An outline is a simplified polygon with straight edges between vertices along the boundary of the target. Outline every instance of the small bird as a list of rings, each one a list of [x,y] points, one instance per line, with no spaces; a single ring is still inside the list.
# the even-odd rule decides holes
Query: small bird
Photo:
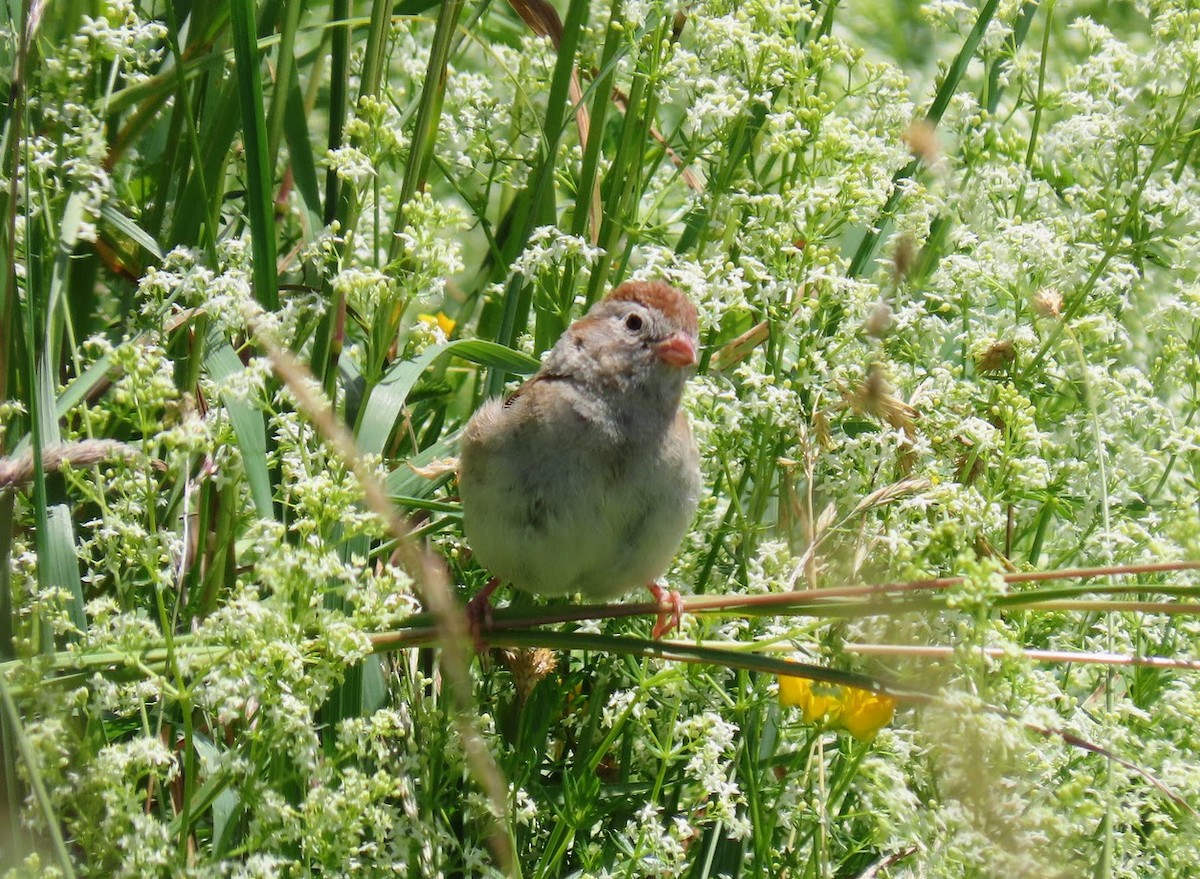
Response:
[[[488,400],[471,418],[462,437],[459,477],[464,532],[475,556],[495,577],[468,609],[477,623],[492,591],[504,581],[528,593],[550,596],[578,594],[604,600],[646,585],[659,603],[669,600],[673,612],[660,611],[653,633],[657,639],[678,624],[683,604],[678,592],[666,593],[655,581],[665,572],[696,511],[701,485],[698,451],[679,400],[697,361],[698,323],[696,308],[683,293],[663,282],[629,281],[618,286],[566,330],[536,374],[505,399]]]

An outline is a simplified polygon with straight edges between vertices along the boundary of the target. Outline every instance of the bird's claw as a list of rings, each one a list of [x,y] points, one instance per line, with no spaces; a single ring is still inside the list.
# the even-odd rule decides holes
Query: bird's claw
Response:
[[[670,632],[680,627],[683,610],[683,600],[681,594],[676,590],[666,590],[657,583],[648,583],[648,588],[659,606],[659,611],[652,632],[652,638],[657,641]],[[669,611],[662,608],[665,603],[669,603],[671,608]]]
[[[482,634],[491,628],[493,621],[492,614],[491,597],[500,584],[499,579],[493,578],[468,602],[465,610],[468,632],[472,639],[476,652],[482,654],[489,648]]]

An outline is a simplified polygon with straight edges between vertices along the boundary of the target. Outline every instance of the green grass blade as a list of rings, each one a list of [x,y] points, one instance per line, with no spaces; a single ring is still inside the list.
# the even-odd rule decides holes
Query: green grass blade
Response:
[[[111,367],[111,357],[104,355],[89,366],[84,373],[70,383],[58,398],[55,404],[55,414],[57,419],[64,417],[69,411],[81,403],[94,391],[109,379],[109,371]],[[32,434],[27,434],[12,448],[12,454],[17,455],[28,449],[32,441]]]
[[[298,27],[302,4],[301,0],[287,0],[283,17],[273,93],[267,120],[267,151],[268,167],[275,168],[280,142],[282,137],[287,104],[297,83],[294,52],[296,32]]]
[[[47,493],[50,497],[44,520],[40,522],[39,532],[45,531],[44,542],[39,534],[39,583],[44,587],[64,589],[68,597],[67,608],[72,624],[82,632],[86,627],[82,587],[76,550],[75,535],[71,513],[64,494],[56,486],[48,487]],[[47,639],[43,644],[53,644],[52,639]]]
[[[582,237],[588,225],[590,207],[599,167],[599,162],[604,142],[604,128],[612,102],[612,93],[616,70],[615,60],[621,48],[621,30],[611,26],[606,31],[604,46],[601,54],[600,75],[589,90],[593,92],[591,111],[591,135],[586,147],[580,172],[577,201],[572,222],[572,233]],[[618,19],[622,5],[621,0],[613,0],[609,16],[610,22]],[[597,242],[600,229],[595,229]]]
[[[880,677],[807,663],[795,662],[746,651],[629,637],[573,632],[495,630],[487,634],[489,646],[544,647],[566,651],[596,651],[600,653],[662,659],[670,661],[710,665],[779,676],[801,677],[828,684],[851,687],[886,694],[909,704],[927,704],[934,696],[914,687]]]
[[[419,189],[424,187],[433,152],[446,86],[450,49],[464,0],[444,0],[440,9],[433,42],[415,122],[408,160],[392,227],[393,234],[389,248],[389,261],[394,260],[400,255],[401,240],[397,235],[404,229],[404,210],[407,203]]]
[[[0,705],[3,709],[3,737],[6,743],[12,741],[26,766],[34,801],[42,815],[55,859],[64,876],[74,877],[73,865],[60,829],[58,819],[39,769],[39,760],[25,734],[21,719],[4,676],[0,674]]]
[[[105,202],[101,208],[101,218],[105,221],[116,231],[127,237],[136,243],[156,259],[161,260],[164,254],[155,239],[132,219],[123,213],[111,202]]]
[[[255,28],[255,10],[253,0],[230,0],[230,18],[237,73],[238,95],[240,104],[247,179],[246,200],[254,260],[253,272],[255,298],[268,312],[278,309],[278,281],[276,259],[275,227],[272,205],[272,176],[264,114],[260,67]]]
[[[34,503],[37,522],[38,583],[40,588],[59,590],[66,594],[68,614],[74,626],[81,631],[87,626],[71,514],[65,495],[61,475],[45,473],[41,459],[43,450],[61,442],[55,403],[55,378],[66,310],[65,292],[66,278],[82,220],[82,195],[76,191],[68,197],[60,223],[44,305],[39,315],[32,307],[27,308],[29,370],[34,379],[30,386],[34,464]],[[30,264],[31,295],[36,295],[43,272],[37,270],[38,255],[33,255]],[[47,632],[42,640],[42,649],[53,649],[53,639]],[[41,345],[34,341],[40,336]]]
[[[328,111],[328,132],[327,147],[330,152],[339,149],[344,145],[344,131],[349,101],[349,72],[350,32],[347,20],[350,13],[350,0],[333,0],[330,6],[331,50]],[[345,304],[343,297],[325,279],[322,284],[322,293],[326,300],[326,308],[316,330],[309,361],[310,369],[330,399],[337,400],[336,381],[344,334]],[[331,167],[326,169],[323,226],[338,222],[343,230],[349,227],[345,217],[351,206],[342,198],[340,182],[335,169]]]
[[[245,469],[251,496],[258,514],[263,518],[273,518],[273,494],[267,458],[266,435],[263,414],[251,405],[241,400],[227,397],[222,400],[236,434]],[[210,334],[205,364],[212,378],[218,382],[245,369],[236,353],[228,343],[214,334]]]
[[[15,494],[9,490],[0,495],[0,662],[11,660],[15,657],[13,640],[15,626],[12,590],[11,556],[14,533]]]
[[[236,82],[227,82],[222,85],[212,85],[217,92],[203,111],[203,123],[193,137],[191,172],[182,185],[172,226],[165,246],[169,248],[180,244],[192,246],[199,242],[204,244],[211,260],[216,261],[216,223],[225,190],[221,182],[238,126],[237,100],[238,95]]]
[[[974,26],[961,47],[938,89],[925,119],[934,128],[940,122],[972,60],[980,42],[996,12],[1000,0],[988,0],[980,12]],[[866,271],[880,239],[903,194],[898,183],[914,175],[920,163],[914,159],[893,177],[891,194],[874,223],[867,229],[852,258],[846,274],[853,279]]]
[[[445,459],[453,455],[458,445],[459,433],[452,433],[444,436],[428,448],[423,450],[395,468],[385,480],[385,489],[390,497],[400,506],[416,507],[416,504],[405,503],[405,499],[425,499],[450,480],[449,472],[433,479],[417,474],[413,468],[425,467],[440,459]]]
[[[350,31],[348,26],[340,26],[332,29],[328,116],[329,131],[327,145],[329,150],[335,150],[343,146],[343,134],[349,98],[349,81],[348,64],[350,49]],[[325,224],[331,223],[339,212],[340,184],[335,169],[329,168],[326,173],[325,209],[324,218]],[[330,25],[346,22],[350,13],[350,0],[332,0],[330,8]],[[319,380],[324,374],[324,360],[314,356],[313,365]]]
[[[409,394],[422,373],[441,357],[451,355],[497,370],[504,374],[530,374],[540,366],[538,361],[519,352],[485,340],[463,339],[432,347],[413,360],[397,363],[373,389],[365,405],[356,440],[363,454],[381,454],[400,416]]]
[[[298,81],[293,77],[290,87],[287,102],[282,121],[284,136],[288,150],[288,157],[296,189],[304,203],[308,218],[310,236],[315,236],[323,226],[323,213],[317,169],[310,140],[309,121]]]
[[[360,76],[360,96],[375,96],[379,91],[383,73],[392,4],[389,0],[374,0],[371,9],[371,16],[367,39],[367,44]]]
[[[588,4],[583,0],[571,0],[564,23],[549,93],[546,113],[542,128],[541,160],[536,170],[534,183],[528,190],[528,201],[522,203],[522,210],[513,216],[514,239],[505,247],[506,252],[516,254],[523,250],[538,222],[554,222],[556,198],[554,184],[555,164],[567,111],[567,100],[581,33],[586,22]],[[515,273],[506,286],[503,302],[503,309],[496,341],[508,347],[512,346],[520,329],[527,324],[530,296],[520,275]],[[488,376],[487,395],[496,395],[503,385],[504,375],[494,368]]]

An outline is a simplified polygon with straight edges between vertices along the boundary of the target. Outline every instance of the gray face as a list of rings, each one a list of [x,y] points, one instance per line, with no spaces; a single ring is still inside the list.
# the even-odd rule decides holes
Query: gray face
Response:
[[[559,341],[546,364],[547,371],[573,378],[596,389],[605,396],[644,397],[646,405],[670,408],[672,414],[692,369],[666,363],[655,350],[658,345],[681,332],[681,328],[660,312],[633,301],[606,299],[595,305],[586,317],[575,323]],[[637,406],[637,401],[629,400],[627,404]]]

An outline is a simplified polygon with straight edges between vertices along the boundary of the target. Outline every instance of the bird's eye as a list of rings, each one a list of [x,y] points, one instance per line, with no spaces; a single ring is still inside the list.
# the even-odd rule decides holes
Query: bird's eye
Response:
[[[625,322],[626,327],[631,331],[636,332],[641,330],[643,326],[643,320],[638,314],[631,314],[626,317]]]

